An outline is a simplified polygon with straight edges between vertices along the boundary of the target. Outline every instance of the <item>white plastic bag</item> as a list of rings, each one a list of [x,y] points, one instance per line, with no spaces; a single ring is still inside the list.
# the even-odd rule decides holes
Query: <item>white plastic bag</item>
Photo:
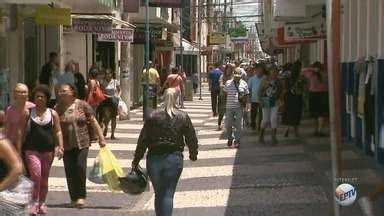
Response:
[[[12,187],[8,189],[4,190],[0,192],[0,199],[8,202],[11,203],[19,205],[26,205],[30,202],[31,198],[31,195],[33,187],[33,182],[24,176],[20,176],[18,182]]]
[[[104,179],[103,181],[102,170],[101,164],[99,158],[99,156],[98,155],[95,159],[93,166],[89,174],[88,179],[90,181],[96,184],[105,184]]]
[[[125,102],[120,98],[119,97],[118,110],[119,120],[124,120],[128,119],[128,108]]]

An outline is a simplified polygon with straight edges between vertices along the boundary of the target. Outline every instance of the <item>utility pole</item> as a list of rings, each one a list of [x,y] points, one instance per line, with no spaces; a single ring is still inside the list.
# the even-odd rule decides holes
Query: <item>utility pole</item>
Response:
[[[198,50],[197,65],[198,69],[199,85],[199,100],[202,100],[202,83],[201,66],[201,32],[202,12],[202,6],[203,0],[198,0],[198,33],[197,31],[198,37]]]
[[[149,114],[148,105],[149,107],[148,101],[149,91],[148,93],[149,85],[149,0],[145,0],[145,65],[146,75],[144,79],[143,88],[143,120],[145,121],[149,115]]]
[[[327,54],[328,70],[329,91],[330,113],[330,120],[331,142],[332,164],[332,173],[333,179],[332,183],[334,191],[336,188],[338,183],[338,179],[341,175],[341,117],[341,104],[339,98],[341,95],[341,89],[340,84],[341,84],[340,61],[340,11],[341,5],[340,0],[327,0],[327,48],[328,56]],[[334,199],[334,216],[340,216],[340,207]]]
[[[130,42],[121,42],[120,66],[121,71],[120,72],[121,97],[122,99],[127,105],[128,111],[128,119],[130,119],[130,108],[131,104],[130,89],[130,85],[131,77],[129,68],[131,64],[130,63],[130,58],[129,54],[130,46]],[[124,12],[123,7],[122,5],[121,9],[122,13],[122,20],[129,22],[129,18],[128,13]]]

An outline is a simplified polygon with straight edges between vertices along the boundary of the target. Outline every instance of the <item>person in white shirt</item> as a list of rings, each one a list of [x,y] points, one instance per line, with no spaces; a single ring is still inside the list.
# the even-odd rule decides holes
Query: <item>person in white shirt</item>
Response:
[[[233,78],[229,80],[225,83],[224,90],[227,95],[226,110],[226,129],[227,133],[228,141],[227,143],[228,147],[232,147],[239,148],[240,146],[240,141],[242,128],[243,114],[244,109],[247,102],[247,99],[249,92],[247,83],[241,79],[241,72],[239,69],[235,69],[234,73]],[[232,132],[232,128],[235,128],[234,134],[234,138]]]

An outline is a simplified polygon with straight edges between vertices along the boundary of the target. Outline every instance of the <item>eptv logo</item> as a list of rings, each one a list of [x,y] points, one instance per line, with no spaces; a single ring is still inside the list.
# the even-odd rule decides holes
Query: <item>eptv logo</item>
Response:
[[[352,204],[353,204],[356,199],[357,195],[357,191],[356,190],[352,185],[348,184],[340,184],[336,189],[335,194],[335,198],[338,203],[342,206],[348,206]]]

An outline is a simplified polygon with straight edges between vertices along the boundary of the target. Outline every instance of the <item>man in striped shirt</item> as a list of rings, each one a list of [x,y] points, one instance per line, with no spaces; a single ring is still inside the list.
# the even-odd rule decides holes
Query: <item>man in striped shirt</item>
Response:
[[[227,142],[228,147],[232,147],[239,148],[241,135],[243,112],[249,92],[248,86],[246,82],[241,78],[241,69],[235,68],[233,79],[229,80],[225,83],[224,90],[227,94],[226,113],[226,128],[228,139],[228,144]],[[234,134],[234,138],[232,132],[233,127],[235,129]]]

